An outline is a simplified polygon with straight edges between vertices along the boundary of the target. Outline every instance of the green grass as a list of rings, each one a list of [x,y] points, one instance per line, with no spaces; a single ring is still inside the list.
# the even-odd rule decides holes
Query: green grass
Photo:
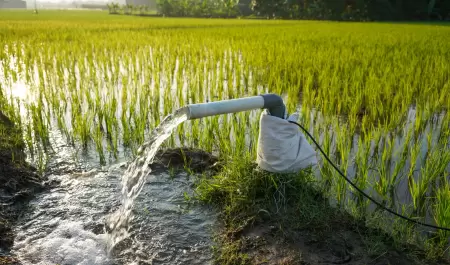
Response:
[[[12,155],[12,156],[19,151],[24,148],[24,147],[21,135],[16,129],[9,126],[10,125],[5,125],[4,121],[0,121],[0,139],[1,137],[0,145],[0,149],[2,153],[6,152],[7,153]]]
[[[310,225],[318,228],[326,225],[330,216],[327,211],[323,211],[328,202],[321,194],[318,190],[314,190],[314,186],[317,184],[313,175],[310,170],[306,170],[297,174],[271,174],[257,168],[254,163],[250,158],[242,158],[239,160],[230,161],[221,170],[218,175],[211,177],[204,177],[199,179],[196,185],[196,199],[205,202],[219,205],[225,210],[223,211],[225,225],[232,231],[240,231],[258,216],[267,217],[273,214],[276,215],[289,209],[296,211],[294,207],[284,208],[284,207],[296,205],[298,207],[302,204],[306,207],[312,207],[300,211],[296,219],[298,227],[303,224]]]
[[[215,237],[218,247],[214,248],[216,264],[261,264],[256,261],[267,258],[270,264],[309,264],[307,256],[311,250],[299,243],[306,241],[313,246],[318,246],[312,256],[320,259],[326,259],[328,251],[335,249],[335,244],[342,244],[342,241],[348,241],[348,246],[352,251],[351,255],[354,260],[360,260],[361,264],[369,263],[383,256],[388,263],[396,262],[396,255],[401,257],[405,263],[418,264],[425,262],[435,264],[432,260],[443,256],[445,254],[436,252],[443,249],[432,243],[428,252],[420,251],[409,242],[414,236],[411,227],[396,219],[394,231],[403,233],[401,240],[386,233],[381,229],[374,229],[373,222],[380,222],[386,225],[386,215],[380,212],[370,215],[353,217],[338,207],[332,207],[322,191],[318,182],[309,169],[295,174],[272,174],[260,170],[250,158],[240,158],[229,162],[216,174],[212,176],[208,175],[198,178],[194,198],[202,202],[215,205],[220,211],[219,219],[223,225]],[[265,227],[271,227],[255,237],[250,236],[252,231],[263,229]],[[282,253],[267,255],[266,251],[277,251]],[[278,263],[274,263],[277,255],[283,257]],[[276,246],[275,250],[271,248],[265,249],[267,245]],[[428,259],[423,257],[428,254]]]
[[[17,113],[17,111],[14,106],[9,104],[8,101],[0,89],[0,155],[4,156],[8,158],[12,159],[12,161],[5,161],[5,163],[14,162],[23,162],[23,157],[21,153],[25,147],[25,146],[20,129],[21,122],[20,117]]]
[[[449,151],[450,63],[450,28],[445,24],[355,23],[304,21],[268,21],[264,20],[161,18],[109,15],[105,12],[65,11],[41,11],[37,16],[30,11],[0,11],[0,88],[2,101],[23,128],[25,142],[41,168],[45,168],[46,152],[50,147],[50,129],[55,125],[76,148],[91,148],[98,151],[100,163],[113,161],[127,153],[134,153],[165,115],[186,104],[233,98],[268,92],[282,94],[290,113],[299,108],[302,114],[301,122],[310,127],[326,151],[345,173],[351,175],[357,174],[356,183],[389,206],[413,218],[424,220],[428,212],[437,224],[446,218],[447,196],[441,191],[443,180],[448,179],[447,160],[438,158]],[[180,144],[217,152],[225,162],[244,156],[249,161],[254,159],[258,133],[258,117],[260,110],[190,121],[180,126],[166,145]],[[316,184],[326,196],[357,217],[364,216],[369,204],[346,185],[328,165],[321,166],[322,179]],[[430,245],[435,257],[445,255],[445,233],[432,238],[423,238],[414,226],[409,238],[422,246]],[[20,81],[25,83],[31,99],[22,103],[8,96],[9,91]],[[399,204],[395,195],[398,184],[406,181],[413,201],[406,205]],[[241,175],[245,168],[226,173],[234,182],[227,187],[258,189],[259,182],[246,183],[240,178],[232,178],[232,174]],[[218,195],[229,198],[232,212],[234,203],[241,206],[238,194],[223,189]],[[392,232],[389,216],[382,216],[387,222],[373,221],[374,225],[394,235],[404,227]],[[20,118],[19,108],[29,114]],[[215,200],[211,194],[203,200]]]
[[[248,228],[258,223],[277,220],[280,229],[280,233],[287,232],[291,229],[296,230],[311,229],[324,231],[333,217],[335,217],[327,201],[314,186],[315,178],[307,171],[296,174],[272,174],[259,170],[250,158],[241,159],[233,161],[229,161],[219,174],[212,177],[206,176],[199,178],[195,192],[195,198],[200,201],[218,206],[221,211],[220,218],[224,225],[224,229],[217,239],[221,247],[216,250],[216,264],[250,264],[251,260],[247,254],[240,235]]]

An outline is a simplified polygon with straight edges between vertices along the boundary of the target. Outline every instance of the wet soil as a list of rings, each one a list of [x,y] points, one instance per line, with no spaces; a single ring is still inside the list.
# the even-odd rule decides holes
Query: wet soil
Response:
[[[43,189],[42,179],[35,173],[36,169],[27,164],[25,160],[26,156],[24,152],[24,143],[16,139],[22,139],[16,136],[20,135],[19,129],[15,126],[13,122],[0,111],[0,127],[1,131],[0,138],[0,264],[13,264],[17,261],[12,257],[6,255],[12,246],[14,238],[14,234],[12,228],[14,223],[23,212],[27,203],[33,196],[37,192]]]
[[[302,264],[306,265],[333,264],[339,264],[360,265],[367,264],[378,265],[393,264],[400,265],[423,264],[449,264],[440,262],[436,263],[422,260],[420,257],[413,255],[412,249],[404,252],[395,249],[387,243],[382,241],[374,242],[359,233],[357,229],[352,228],[345,224],[341,224],[335,227],[334,232],[327,235],[320,234],[311,229],[300,230],[285,228],[283,232],[277,226],[277,223],[258,223],[245,231],[240,238],[242,251],[249,256],[251,264]]]
[[[251,220],[248,225],[237,231],[230,231],[225,228],[218,237],[222,244],[221,248],[228,248],[233,247],[237,250],[231,251],[245,258],[241,258],[242,264],[272,265],[312,265],[335,264],[362,265],[419,265],[423,264],[432,265],[450,265],[450,260],[444,259],[433,261],[426,259],[424,251],[413,245],[406,245],[400,246],[391,240],[390,236],[380,231],[372,230],[345,213],[336,214],[325,227],[321,224],[294,224],[296,217],[287,212],[285,217],[266,218],[268,216],[258,216]]]

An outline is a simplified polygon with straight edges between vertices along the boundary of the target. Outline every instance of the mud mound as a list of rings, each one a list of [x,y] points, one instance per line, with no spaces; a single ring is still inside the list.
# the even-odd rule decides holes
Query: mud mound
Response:
[[[377,242],[382,245],[374,245],[374,247],[373,252],[367,251],[367,245],[374,242],[367,242],[362,235],[347,225],[342,223],[339,227],[332,225],[335,232],[326,235],[317,233],[312,230],[299,230],[287,229],[290,231],[282,231],[274,224],[260,223],[246,230],[241,238],[242,246],[242,251],[248,255],[252,264],[302,264],[306,265],[335,264],[361,265],[370,264],[376,265],[393,264],[403,265],[422,264],[419,261],[409,258],[407,253],[403,253],[392,249],[384,243]],[[285,234],[280,237],[280,233]]]
[[[188,148],[182,147],[184,148],[175,148],[160,150],[158,152],[153,163],[150,166],[153,171],[164,171],[172,169],[172,170],[178,170],[176,171],[188,169],[195,173],[202,173],[207,171],[211,172],[215,172],[219,169],[218,158],[209,153],[199,149]]]

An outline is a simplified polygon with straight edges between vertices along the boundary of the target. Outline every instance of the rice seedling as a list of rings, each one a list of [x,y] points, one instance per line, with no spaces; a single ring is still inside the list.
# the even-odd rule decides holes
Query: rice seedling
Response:
[[[107,156],[117,160],[128,151],[135,156],[139,147],[166,115],[187,104],[233,98],[270,92],[282,95],[290,112],[300,106],[301,120],[319,141],[325,151],[347,175],[354,175],[357,186],[379,196],[385,205],[398,209],[415,208],[415,217],[424,219],[428,208],[433,207],[432,216],[436,223],[443,224],[445,203],[444,174],[449,147],[450,99],[448,74],[450,70],[449,27],[424,25],[338,23],[303,21],[216,20],[116,17],[101,13],[77,13],[67,17],[56,12],[41,12],[38,20],[25,13],[14,15],[0,10],[0,108],[23,128],[25,142],[30,152],[38,155],[37,159],[44,168],[46,148],[51,144],[51,129],[57,127],[75,148],[93,148],[98,152],[100,163],[107,163]],[[255,156],[260,110],[187,122],[179,126],[167,145],[193,146],[217,153],[225,160]],[[354,203],[347,198],[348,186],[327,163],[320,163],[320,182],[325,193],[342,206]],[[412,197],[409,205],[399,205],[394,194],[404,180]],[[30,99],[25,104],[16,102],[17,83],[24,83]],[[366,211],[368,201],[357,196],[355,205]],[[443,115],[439,126],[432,127],[435,115]],[[447,234],[438,234],[440,243]],[[427,152],[420,150],[423,145],[427,146]]]
[[[448,227],[450,224],[450,187],[448,179],[444,178],[440,185],[440,186],[436,195],[434,207],[434,211],[435,221],[439,226]],[[438,237],[437,235],[438,244],[444,252],[448,250],[448,239],[450,235],[448,231],[437,231]],[[439,256],[441,255],[436,255]]]
[[[410,183],[410,189],[413,200],[414,209],[418,214],[420,216],[424,216],[426,208],[427,196],[430,196],[430,191],[432,187],[436,183],[438,179],[446,179],[446,175],[447,173],[446,169],[450,163],[450,154],[449,150],[435,149],[431,151],[431,152],[427,160],[425,161],[420,173],[421,178],[416,181],[414,178],[411,178]]]

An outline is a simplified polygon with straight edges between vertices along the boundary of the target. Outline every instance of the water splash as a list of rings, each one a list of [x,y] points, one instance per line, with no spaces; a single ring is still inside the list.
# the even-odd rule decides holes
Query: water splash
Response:
[[[47,224],[49,227],[47,231],[36,230],[34,236],[28,236],[23,231],[18,234],[18,241],[16,238],[15,248],[19,250],[15,252],[21,260],[21,264],[30,264],[39,265],[57,264],[66,265],[70,264],[85,265],[107,265],[111,264],[103,247],[106,241],[106,235],[97,235],[84,229],[83,222],[63,220],[59,218],[56,218]],[[52,230],[47,234],[49,230]]]
[[[211,233],[216,226],[216,213],[209,206],[191,205],[185,201],[184,192],[191,194],[193,181],[184,171],[173,175],[161,168],[157,171],[153,170],[146,178],[143,188],[133,204],[133,218],[130,224],[129,237],[118,244],[112,253],[108,253],[107,246],[110,236],[105,230],[112,209],[118,209],[123,201],[121,194],[122,180],[126,170],[125,164],[120,161],[107,167],[99,167],[94,151],[79,158],[71,145],[67,145],[64,135],[56,128],[51,135],[55,154],[49,161],[49,183],[56,183],[49,187],[48,192],[38,193],[30,203],[29,210],[25,211],[14,229],[16,236],[12,253],[25,265],[47,265],[51,264],[70,265],[154,264],[169,265],[180,265],[184,264],[199,265],[212,264]],[[79,174],[80,171],[93,172],[93,168],[97,173]]]
[[[122,179],[122,206],[112,215],[108,221],[108,225],[110,232],[108,243],[108,251],[111,252],[117,244],[129,237],[129,232],[130,224],[133,218],[132,213],[133,204],[135,200],[140,193],[145,183],[146,178],[152,170],[148,165],[152,162],[157,151],[161,144],[170,136],[172,132],[178,125],[187,120],[188,110],[187,108],[182,108],[167,116],[153,132],[148,142],[144,143],[138,151],[138,155],[128,167]]]

